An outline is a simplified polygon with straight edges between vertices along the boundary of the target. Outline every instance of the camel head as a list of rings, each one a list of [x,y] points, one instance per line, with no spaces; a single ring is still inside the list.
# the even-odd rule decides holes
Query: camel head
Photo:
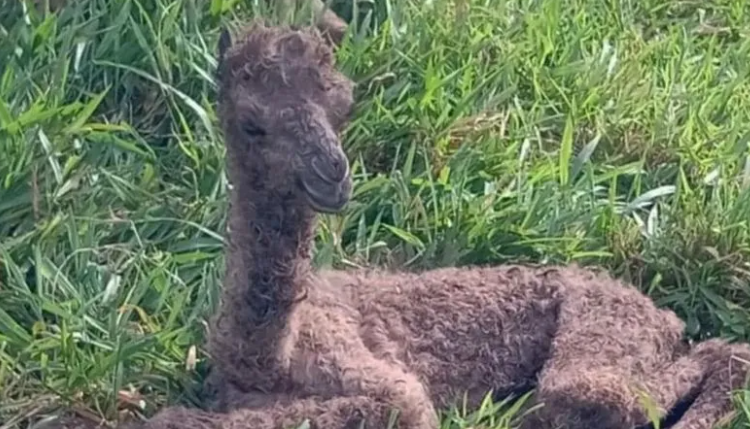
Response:
[[[347,123],[353,107],[352,82],[335,69],[332,51],[315,29],[295,29],[280,27],[268,27],[255,22],[241,38],[233,43],[227,30],[223,31],[219,41],[219,110],[225,135],[229,160],[238,170],[256,172],[253,176],[254,186],[297,197],[302,204],[308,204],[314,211],[326,213],[339,213],[350,199],[352,187],[349,163],[341,146],[339,135]]]

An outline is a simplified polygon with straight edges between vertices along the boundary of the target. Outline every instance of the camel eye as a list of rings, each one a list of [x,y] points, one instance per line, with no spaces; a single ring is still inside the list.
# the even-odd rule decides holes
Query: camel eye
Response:
[[[321,88],[321,89],[327,93],[334,89],[334,85],[330,82],[324,79],[320,78],[318,81]]]
[[[330,91],[332,87],[330,83],[326,81],[318,70],[314,68],[307,68],[308,78],[317,85],[318,88],[326,93]]]
[[[253,138],[257,138],[264,137],[266,134],[265,130],[256,125],[254,122],[249,121],[245,121],[242,126],[242,130],[248,137]]]

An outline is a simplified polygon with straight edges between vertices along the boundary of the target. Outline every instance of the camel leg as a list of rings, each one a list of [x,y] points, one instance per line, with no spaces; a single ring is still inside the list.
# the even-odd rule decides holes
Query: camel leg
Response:
[[[242,393],[225,384],[219,387],[220,378],[213,382],[218,384],[214,389],[219,389],[223,392],[217,410],[228,411],[232,414],[242,413],[242,409],[263,410],[261,415],[250,414],[250,418],[270,418],[269,422],[274,422],[284,416],[308,416],[325,407],[330,410],[310,423],[332,421],[330,415],[343,407],[351,409],[357,406],[365,410],[359,413],[368,416],[365,428],[387,428],[383,420],[374,420],[369,416],[382,415],[381,407],[397,411],[401,428],[410,429],[437,429],[439,425],[437,413],[425,387],[415,375],[402,369],[397,365],[380,360],[366,352],[361,352],[356,358],[322,363],[318,369],[322,374],[335,374],[337,379],[330,382],[340,385],[343,390],[341,399],[328,400],[323,404],[309,400],[300,400],[286,403],[280,402],[269,408],[268,401],[276,401],[273,396]],[[314,384],[302,379],[296,379],[301,389]],[[251,429],[277,429],[272,425],[259,425]],[[169,429],[169,426],[150,426],[146,429]],[[343,426],[329,426],[323,425],[319,427],[335,429]],[[208,428],[229,427],[221,422],[222,426],[205,426]],[[316,394],[315,389],[301,394]],[[273,417],[277,410],[281,410],[277,417]],[[331,412],[329,407],[334,405],[335,409]],[[199,414],[199,418],[206,418],[204,414]],[[378,411],[367,411],[369,407]]]
[[[387,362],[377,359],[370,354],[363,353],[352,359],[348,359],[338,362],[339,369],[335,374],[340,374],[342,386],[347,395],[362,395],[376,399],[380,402],[387,404],[394,409],[398,409],[401,424],[403,428],[412,429],[437,429],[439,425],[438,415],[425,387],[415,374],[408,372],[396,364]]]
[[[295,428],[307,420],[311,429],[385,429],[389,427],[390,411],[387,406],[366,397],[339,397],[328,399],[307,398],[277,402],[273,405],[255,409],[245,408],[232,411],[228,413],[216,413],[182,407],[173,407],[162,410],[151,419],[140,425],[139,429],[284,429]]]
[[[687,357],[700,366],[704,376],[696,398],[672,429],[710,429],[724,419],[733,415],[732,391],[743,388],[747,380],[747,376],[750,371],[750,346],[743,344],[731,344],[719,339],[714,339],[697,344]]]
[[[722,340],[716,339],[700,343],[686,354],[661,370],[639,376],[642,384],[632,377],[617,374],[617,368],[606,368],[578,363],[574,368],[548,368],[540,380],[535,402],[543,407],[524,423],[523,428],[574,428],[589,427],[619,429],[637,427],[650,428],[645,400],[649,400],[665,423],[674,418],[679,419],[669,428],[676,429],[710,429],[732,412],[731,390],[742,387],[750,367],[750,345],[731,345]],[[689,407],[681,416],[668,414],[683,406]],[[694,397],[692,404],[682,402]]]
[[[636,425],[645,421],[645,412],[638,402],[634,388],[629,378],[618,372],[616,367],[589,367],[585,365],[576,365],[572,367],[546,369],[540,378],[536,392],[533,398],[532,405],[540,407],[523,420],[521,425],[521,429],[577,429],[586,428],[609,429],[629,429]]]
[[[548,428],[573,429],[586,428],[613,429],[629,429],[635,426],[647,424],[649,420],[649,407],[654,407],[658,417],[662,417],[666,412],[692,393],[700,385],[704,372],[698,360],[689,354],[671,363],[666,361],[663,369],[654,373],[634,374],[630,371],[624,372],[615,361],[605,365],[596,361],[596,354],[590,358],[583,356],[578,359],[553,359],[548,362],[540,376],[533,404],[542,406],[522,427],[531,429]],[[627,367],[638,364],[631,362]]]
[[[553,360],[540,378],[533,404],[542,406],[522,425],[523,429],[557,428],[564,429],[596,428],[609,429],[651,428],[649,406],[659,419],[665,420],[668,412],[679,405],[681,401],[694,395],[705,376],[705,370],[700,360],[690,353],[658,371],[636,375],[623,373],[614,365],[603,366],[583,359],[574,365],[558,366]],[[690,426],[683,429],[705,429],[701,426]]]

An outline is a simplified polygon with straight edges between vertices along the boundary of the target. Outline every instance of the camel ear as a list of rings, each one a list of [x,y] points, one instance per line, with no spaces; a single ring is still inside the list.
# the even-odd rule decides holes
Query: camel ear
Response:
[[[226,28],[222,28],[219,39],[218,44],[218,59],[220,64],[223,60],[227,50],[231,47],[232,43],[231,36],[229,32]]]

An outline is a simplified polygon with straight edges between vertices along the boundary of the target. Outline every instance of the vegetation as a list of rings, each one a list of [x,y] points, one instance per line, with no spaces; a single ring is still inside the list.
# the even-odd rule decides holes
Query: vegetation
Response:
[[[344,216],[322,218],[316,249],[316,264],[342,266],[373,264],[415,268],[519,261],[599,265],[629,280],[687,320],[690,337],[720,336],[750,340],[750,61],[750,3],[743,0],[686,1],[682,0],[501,0],[363,1],[336,5],[353,23],[351,36],[337,54],[343,70],[357,80],[358,111],[344,139],[355,173],[355,198]],[[206,368],[202,342],[222,277],[222,239],[226,209],[223,147],[215,116],[215,45],[222,23],[241,23],[264,11],[262,0],[75,0],[56,14],[41,14],[32,1],[4,1],[0,28],[0,428],[11,428],[65,406],[112,420],[126,409],[148,415],[168,403],[201,401],[196,393]],[[480,418],[491,428],[508,428],[508,412],[497,414],[489,404],[477,414],[447,413],[445,428],[470,427]],[[739,426],[750,413],[750,394],[738,392]]]

